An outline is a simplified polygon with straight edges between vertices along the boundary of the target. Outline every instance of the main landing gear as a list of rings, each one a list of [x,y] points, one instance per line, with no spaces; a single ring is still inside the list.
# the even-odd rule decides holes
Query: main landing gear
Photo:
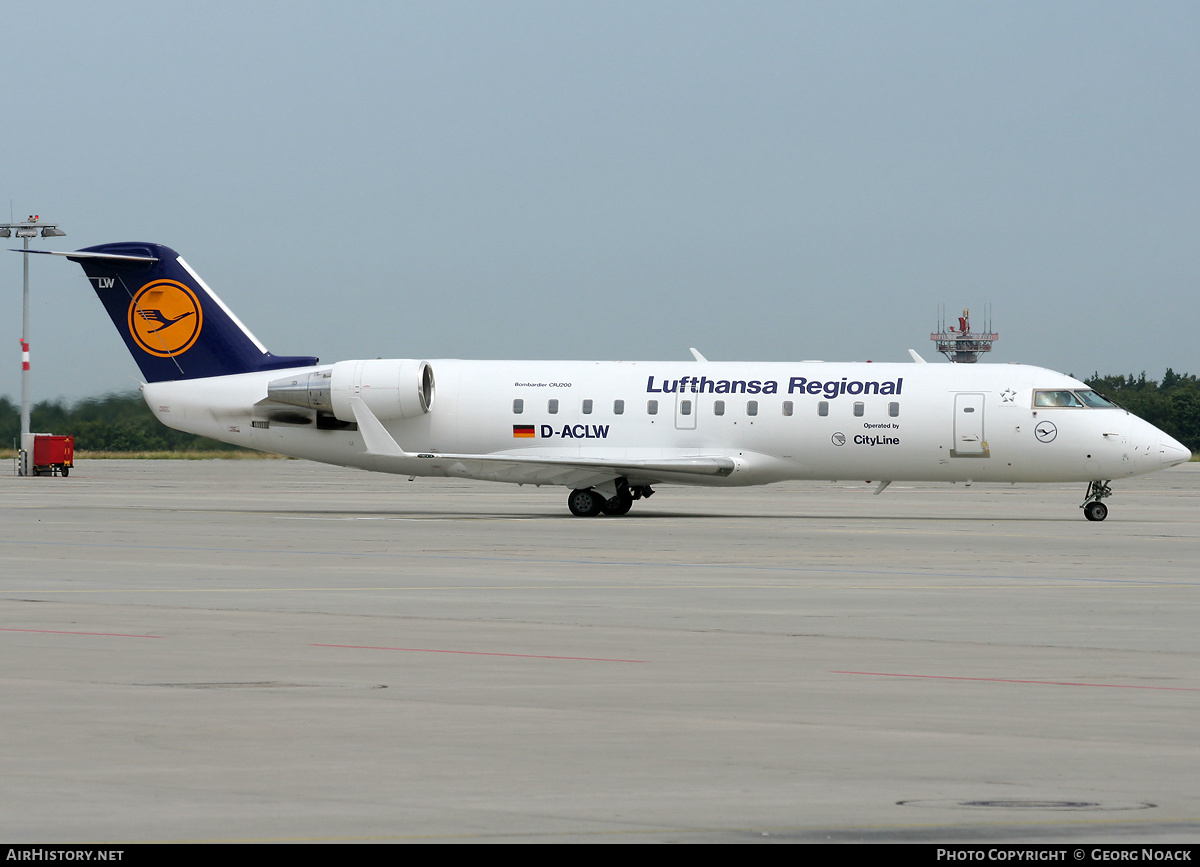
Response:
[[[1101,501],[1113,494],[1107,481],[1091,481],[1088,486],[1085,502],[1081,505],[1086,519],[1095,522],[1104,521],[1108,514],[1108,508]]]
[[[568,506],[573,515],[581,517],[594,517],[601,514],[619,516],[627,514],[635,500],[652,496],[654,492],[649,485],[630,487],[623,478],[616,482],[614,496],[609,496],[595,488],[573,490],[568,497]]]

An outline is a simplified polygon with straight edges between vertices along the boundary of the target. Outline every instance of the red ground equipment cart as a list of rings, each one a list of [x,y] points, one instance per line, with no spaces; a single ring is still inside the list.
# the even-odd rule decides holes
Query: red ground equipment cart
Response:
[[[73,464],[74,448],[74,436],[59,436],[47,434],[35,434],[32,467],[32,475],[59,475],[67,477]]]

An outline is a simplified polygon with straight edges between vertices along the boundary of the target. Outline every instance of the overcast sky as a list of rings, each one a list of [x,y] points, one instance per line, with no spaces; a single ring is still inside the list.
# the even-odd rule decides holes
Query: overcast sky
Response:
[[[41,249],[75,249],[107,241],[155,241],[175,248],[274,353],[354,357],[687,359],[692,345],[714,360],[908,360],[907,347],[936,358],[929,336],[942,303],[950,315],[991,304],[999,339],[991,362],[1021,361],[1076,373],[1199,371],[1197,276],[1200,272],[1200,3],[1079,3],[329,2],[83,3],[8,3],[0,14],[0,50],[5,72],[0,200],[18,220],[33,212],[60,223],[69,237],[35,241]],[[138,371],[76,264],[33,257],[33,397],[73,399],[136,387]],[[21,255],[0,253],[0,394],[20,397]]]

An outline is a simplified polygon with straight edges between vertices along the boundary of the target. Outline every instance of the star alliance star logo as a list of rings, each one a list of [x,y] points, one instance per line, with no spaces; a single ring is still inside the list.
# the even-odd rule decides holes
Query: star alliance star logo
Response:
[[[1016,392],[1010,388],[1006,388],[1001,394],[1003,404],[1004,403],[1012,403],[1014,400]]]

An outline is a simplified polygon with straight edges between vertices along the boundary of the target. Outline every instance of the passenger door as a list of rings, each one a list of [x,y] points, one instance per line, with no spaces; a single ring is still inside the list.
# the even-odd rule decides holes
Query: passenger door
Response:
[[[989,457],[989,452],[985,436],[984,395],[980,393],[957,393],[955,397],[953,443],[950,455],[957,457]]]

